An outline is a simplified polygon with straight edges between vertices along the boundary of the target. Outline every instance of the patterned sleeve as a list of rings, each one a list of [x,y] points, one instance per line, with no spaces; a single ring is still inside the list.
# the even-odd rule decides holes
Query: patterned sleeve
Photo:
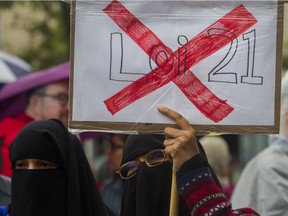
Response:
[[[191,213],[191,216],[195,215],[212,216],[227,216],[234,215],[238,216],[242,215],[249,216],[258,216],[260,215],[253,210],[248,208],[233,210],[230,201],[225,196],[220,188],[218,187],[213,178],[209,167],[201,167],[197,168],[194,163],[199,160],[203,162],[197,163],[204,165],[205,161],[203,163],[204,158],[198,158],[193,162],[193,157],[189,162],[193,167],[188,173],[184,174],[182,169],[177,175],[177,186],[179,191],[181,195],[184,199]],[[187,163],[186,165],[186,172],[187,170]]]

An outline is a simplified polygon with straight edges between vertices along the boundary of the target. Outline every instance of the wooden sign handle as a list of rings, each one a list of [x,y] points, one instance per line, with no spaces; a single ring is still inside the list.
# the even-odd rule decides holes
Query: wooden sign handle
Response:
[[[169,216],[178,216],[179,197],[179,192],[177,191],[176,176],[176,171],[173,166],[172,171],[172,181],[171,188],[170,203],[170,207]]]

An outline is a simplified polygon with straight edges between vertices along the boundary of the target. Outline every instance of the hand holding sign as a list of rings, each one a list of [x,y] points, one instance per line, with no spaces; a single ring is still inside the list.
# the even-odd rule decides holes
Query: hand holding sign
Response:
[[[177,172],[183,164],[192,157],[198,154],[199,150],[197,144],[196,136],[196,132],[191,126],[187,120],[180,114],[173,110],[163,106],[158,106],[158,110],[163,114],[174,120],[179,129],[170,127],[165,128],[164,132],[166,139],[164,142],[165,152],[172,155],[173,161],[173,167]]]
[[[169,216],[174,216],[178,215],[178,194],[176,184],[176,173],[184,163],[195,155],[199,154],[199,150],[197,145],[196,134],[195,130],[191,126],[187,120],[182,115],[178,113],[173,110],[163,106],[158,106],[158,110],[163,114],[174,120],[179,129],[170,127],[166,127],[164,130],[165,138],[164,144],[165,148],[165,152],[171,155],[173,159],[172,183],[171,186],[170,209]]]

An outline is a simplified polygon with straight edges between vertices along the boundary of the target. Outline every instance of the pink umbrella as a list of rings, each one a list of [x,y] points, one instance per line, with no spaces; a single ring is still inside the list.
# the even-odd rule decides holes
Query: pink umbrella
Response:
[[[40,86],[59,81],[69,79],[69,75],[70,71],[69,62],[67,62],[62,64],[42,71],[31,73],[21,77],[17,80],[11,83],[5,85],[0,91],[0,120],[5,116],[10,115],[14,115],[22,111],[24,111],[26,103],[26,96],[29,91]]]

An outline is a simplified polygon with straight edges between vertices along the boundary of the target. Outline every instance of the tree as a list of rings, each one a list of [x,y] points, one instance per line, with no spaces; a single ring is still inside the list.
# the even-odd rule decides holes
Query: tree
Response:
[[[30,43],[26,45],[24,49],[19,50],[19,53],[14,53],[25,60],[31,64],[34,70],[44,69],[58,64],[68,60],[69,58],[70,34],[70,4],[62,1],[53,1],[55,2],[47,1],[32,1],[26,2],[13,1],[9,2],[0,2],[0,9],[12,11],[14,7],[21,5],[29,6],[34,10],[43,12],[44,19],[34,19],[29,21],[29,25],[23,27],[29,32]],[[17,26],[17,19],[19,22],[22,17],[15,17],[16,28]]]
[[[46,19],[39,20],[35,19],[31,20],[30,25],[25,27],[30,34],[31,42],[26,47],[26,48],[14,54],[22,58],[31,64],[35,70],[42,69],[61,63],[69,59],[70,33],[70,4],[66,2],[62,1],[0,1],[0,10],[11,10],[11,12],[16,5],[28,5],[35,10],[43,11],[45,15]],[[288,71],[288,42],[286,41],[283,45],[284,50],[283,55],[283,68]],[[22,18],[17,16],[15,23]]]

